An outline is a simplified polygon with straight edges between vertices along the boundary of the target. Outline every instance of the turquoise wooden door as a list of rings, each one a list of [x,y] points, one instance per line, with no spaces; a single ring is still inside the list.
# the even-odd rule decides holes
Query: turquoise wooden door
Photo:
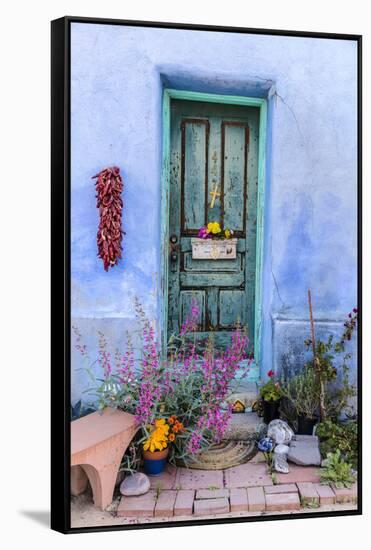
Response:
[[[196,336],[202,340],[212,333],[217,346],[223,348],[230,339],[230,333],[237,322],[246,327],[249,335],[251,352],[253,351],[254,335],[255,266],[256,248],[256,226],[258,167],[259,112],[257,108],[188,101],[172,100],[171,107],[170,205],[169,236],[169,275],[168,334],[177,334],[189,312],[192,300],[196,300],[200,311]],[[219,221],[223,227],[233,229],[238,240],[236,259],[221,259],[201,260],[192,258],[191,239],[196,236],[200,227],[212,221]]]

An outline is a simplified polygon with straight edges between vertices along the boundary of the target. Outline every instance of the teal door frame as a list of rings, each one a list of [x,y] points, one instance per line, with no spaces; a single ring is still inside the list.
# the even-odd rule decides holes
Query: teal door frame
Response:
[[[169,205],[170,183],[170,107],[171,99],[249,106],[258,108],[260,112],[259,125],[258,170],[257,215],[256,260],[255,305],[254,358],[255,368],[253,369],[259,377],[261,349],[262,301],[262,286],[264,227],[264,216],[266,148],[267,116],[267,100],[260,98],[216,94],[170,89],[164,89],[163,96],[162,127],[162,155],[161,196],[161,291],[160,295],[161,301],[161,339],[164,350],[167,343],[168,303],[168,271],[169,257],[168,253],[169,239]]]

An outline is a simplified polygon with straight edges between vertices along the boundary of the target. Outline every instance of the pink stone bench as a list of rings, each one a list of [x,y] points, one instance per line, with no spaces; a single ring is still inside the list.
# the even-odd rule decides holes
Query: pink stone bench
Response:
[[[80,465],[88,477],[93,493],[94,505],[103,511],[112,501],[115,483],[122,458],[138,428],[133,415],[117,410],[106,408],[103,413],[95,412],[71,422],[71,467]]]

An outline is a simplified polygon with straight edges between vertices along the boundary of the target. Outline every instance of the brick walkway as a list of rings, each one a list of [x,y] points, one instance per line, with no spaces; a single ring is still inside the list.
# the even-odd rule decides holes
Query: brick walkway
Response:
[[[182,468],[175,468],[169,465],[164,473],[159,476],[151,478],[151,490],[145,495],[137,497],[122,497],[117,509],[117,516],[124,518],[166,518],[170,520],[188,516],[196,517],[222,515],[231,513],[252,512],[266,513],[273,512],[290,512],[302,509],[317,509],[322,506],[347,503],[354,504],[357,500],[357,489],[355,484],[351,489],[336,489],[335,487],[323,486],[319,484],[318,468],[290,465],[290,474],[277,474],[277,484],[273,484],[271,477],[267,472],[265,463],[254,463],[250,462],[227,470],[216,471],[193,470]]]

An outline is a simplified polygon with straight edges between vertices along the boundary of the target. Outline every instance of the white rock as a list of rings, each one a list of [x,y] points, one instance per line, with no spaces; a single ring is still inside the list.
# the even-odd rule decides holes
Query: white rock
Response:
[[[279,444],[275,447],[274,452],[274,453],[279,454],[288,454],[290,447],[287,445],[281,444]]]
[[[272,438],[277,445],[282,444],[287,445],[293,439],[294,433],[287,423],[284,420],[277,419],[270,422],[268,426],[267,436]]]
[[[289,473],[289,467],[287,462],[286,455],[285,453],[276,453],[278,454],[274,454],[274,470],[277,472],[286,474]]]
[[[306,466],[313,465],[318,467],[321,463],[321,454],[320,456],[318,437],[316,436],[301,435],[297,435],[295,439],[291,443],[288,455],[288,460],[299,465]]]
[[[150,481],[148,477],[143,473],[135,473],[135,474],[127,476],[122,482],[120,486],[120,491],[123,496],[137,496],[142,495],[148,492],[150,488]]]

